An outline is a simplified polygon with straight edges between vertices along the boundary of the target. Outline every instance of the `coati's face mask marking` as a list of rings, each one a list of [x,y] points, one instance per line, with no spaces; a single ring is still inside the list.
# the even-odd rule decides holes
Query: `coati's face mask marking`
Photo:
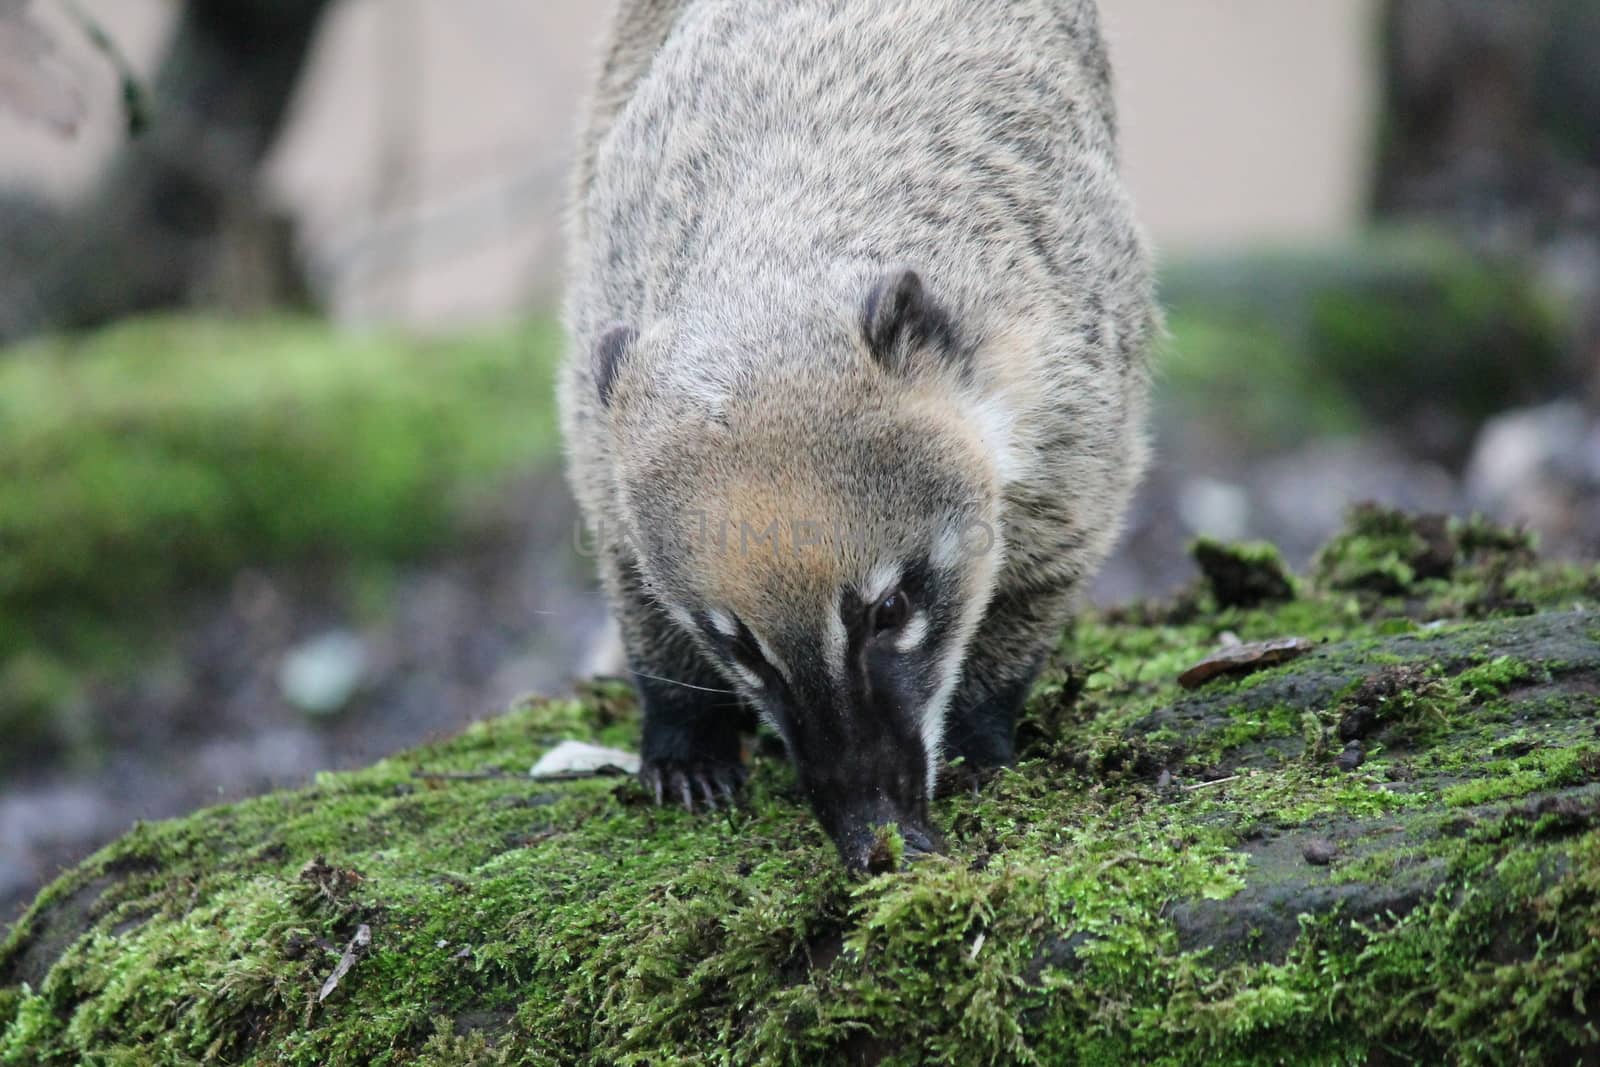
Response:
[[[855,550],[840,544],[812,548],[823,557],[806,561],[803,549],[780,538],[757,556],[742,555],[731,542],[721,566],[702,559],[682,584],[669,583],[662,598],[707,657],[785,741],[811,806],[851,867],[868,865],[878,826],[895,822],[913,851],[933,848],[926,803],[935,786],[948,705],[972,636],[991,592],[1001,547],[989,526],[967,510],[944,514],[916,533],[869,537]]]

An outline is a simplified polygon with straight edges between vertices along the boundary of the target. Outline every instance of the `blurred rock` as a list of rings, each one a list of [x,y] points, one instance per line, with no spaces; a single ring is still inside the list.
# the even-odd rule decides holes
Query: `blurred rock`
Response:
[[[225,783],[229,792],[249,794],[304,780],[309,775],[329,765],[331,753],[310,729],[270,729],[245,737],[229,737],[212,740],[199,747],[190,757],[193,771],[206,780]]]
[[[1206,477],[1198,477],[1187,482],[1179,488],[1176,504],[1179,515],[1191,531],[1198,535],[1223,541],[1244,539],[1250,527],[1251,505],[1250,493],[1241,486]]]
[[[622,676],[627,672],[627,655],[620,628],[613,616],[607,614],[603,623],[593,634],[588,643],[579,677]]]
[[[84,784],[60,784],[41,788],[14,790],[0,796],[0,929],[13,918],[20,905],[42,882],[55,876],[60,866],[74,861],[83,850],[83,843],[97,844],[127,828],[127,821],[108,815],[108,807],[95,787]],[[62,840],[70,843],[64,851],[57,847]]]
[[[348,704],[365,677],[369,658],[366,644],[360,636],[347,630],[336,630],[325,633],[290,650],[281,663],[277,680],[284,699],[296,707],[311,714],[322,715],[335,713]]]
[[[1304,558],[1334,530],[1338,529],[1349,506],[1365,499],[1408,511],[1440,513],[1453,511],[1460,498],[1455,479],[1442,467],[1410,458],[1403,447],[1380,436],[1322,441],[1288,454],[1263,460],[1254,470],[1250,480],[1260,525],[1250,536],[1281,541],[1291,561]],[[1281,539],[1268,531],[1281,531]]]
[[[1565,401],[1506,413],[1488,421],[1480,432],[1465,477],[1465,492],[1472,506],[1493,515],[1525,523],[1541,532],[1547,549],[1559,555],[1593,554],[1600,546],[1600,420],[1577,402]]]

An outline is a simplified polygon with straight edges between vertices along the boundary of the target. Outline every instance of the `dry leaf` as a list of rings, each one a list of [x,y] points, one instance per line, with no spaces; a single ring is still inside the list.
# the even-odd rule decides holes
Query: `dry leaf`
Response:
[[[317,997],[317,1002],[321,1003],[336,990],[340,982],[350,970],[356,961],[371,944],[371,932],[368,924],[361,924],[352,940],[346,948],[334,970],[322,986]]]
[[[1245,674],[1293,660],[1314,648],[1314,643],[1297,636],[1269,641],[1230,645],[1225,647],[1184,672],[1177,679],[1183,688],[1193,689],[1220,675]]]

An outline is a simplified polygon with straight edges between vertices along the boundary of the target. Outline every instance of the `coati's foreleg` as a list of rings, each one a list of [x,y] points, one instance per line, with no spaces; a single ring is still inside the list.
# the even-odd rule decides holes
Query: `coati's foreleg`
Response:
[[[699,806],[710,809],[731,800],[746,778],[741,756],[741,729],[748,715],[727,682],[709,666],[691,640],[651,598],[631,566],[622,565],[615,602],[630,672],[640,698],[643,721],[641,780],[657,804],[676,801],[692,812]]]
[[[947,761],[961,760],[966,770],[976,772],[1007,765],[1015,761],[1015,722],[1057,636],[1070,594],[1063,593],[1052,596],[1001,594],[997,595],[971,643],[962,678],[947,711],[944,735],[944,756]]]

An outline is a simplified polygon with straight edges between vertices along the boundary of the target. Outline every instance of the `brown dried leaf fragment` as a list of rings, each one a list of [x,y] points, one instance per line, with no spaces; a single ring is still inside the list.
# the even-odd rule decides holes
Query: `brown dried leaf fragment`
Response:
[[[1257,642],[1230,646],[1218,651],[1182,673],[1177,681],[1185,688],[1193,689],[1219,676],[1247,674],[1290,661],[1312,650],[1315,646],[1313,642],[1299,637],[1289,637],[1265,642]]]

